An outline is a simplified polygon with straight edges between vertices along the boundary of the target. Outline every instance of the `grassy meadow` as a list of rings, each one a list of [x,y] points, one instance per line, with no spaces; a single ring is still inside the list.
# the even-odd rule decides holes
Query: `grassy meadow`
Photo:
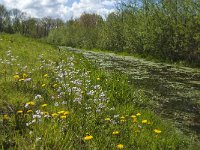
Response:
[[[6,150],[11,149],[27,150],[34,149],[55,149],[64,150],[68,149],[93,150],[117,149],[138,150],[147,150],[170,149],[175,150],[194,149],[198,149],[199,145],[192,138],[188,137],[175,128],[171,122],[162,119],[152,111],[144,107],[145,104],[148,100],[144,93],[136,88],[129,87],[128,80],[126,76],[116,72],[108,72],[89,62],[80,55],[72,53],[38,41],[18,35],[13,35],[1,34],[0,37],[0,131],[0,149]]]

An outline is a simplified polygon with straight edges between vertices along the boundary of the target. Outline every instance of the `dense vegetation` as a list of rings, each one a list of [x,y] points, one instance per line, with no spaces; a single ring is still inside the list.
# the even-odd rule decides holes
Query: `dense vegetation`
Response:
[[[0,114],[0,149],[58,149],[90,149],[161,149],[198,149],[198,143],[195,144],[193,139],[187,137],[173,127],[171,123],[165,121],[146,108],[141,108],[149,100],[141,91],[129,86],[127,77],[116,72],[108,72],[98,68],[93,64],[84,59],[81,55],[74,54],[66,50],[59,50],[47,44],[40,43],[32,39],[22,37],[18,35],[7,35],[3,34],[0,38],[0,68]]]
[[[130,54],[139,54],[140,56],[158,59],[170,62],[183,62],[192,65],[199,66],[200,54],[199,45],[200,47],[200,2],[197,0],[150,0],[130,0],[128,1],[124,1],[118,4],[116,8],[117,11],[108,15],[108,17],[104,19],[100,16],[95,14],[88,14],[84,13],[80,18],[70,20],[65,23],[60,19],[54,19],[47,17],[41,19],[29,17],[26,13],[24,13],[17,9],[8,10],[2,5],[0,5],[0,32],[15,33],[19,33],[23,35],[37,38],[46,37],[48,36],[48,42],[59,45],[63,45],[88,49],[94,49],[108,50],[116,52],[126,52]]]
[[[118,11],[114,13],[109,14],[107,18],[104,21],[100,16],[93,14],[84,14],[78,19],[68,21],[64,27],[52,30],[48,37],[49,42],[60,45],[60,44],[64,45],[88,49],[97,48],[95,49],[109,50],[117,52],[126,52],[136,54],[140,54],[141,56],[154,58],[171,62],[186,62],[192,65],[199,65],[200,57],[200,48],[199,50],[200,42],[200,1],[194,0],[155,0],[157,1],[149,0],[131,0],[131,1],[118,4]]]
[[[4,6],[0,4],[0,33],[3,32],[9,33],[11,34],[15,33],[19,33],[26,36],[37,38],[41,38],[47,36],[48,36],[49,31],[54,28],[57,28],[63,25],[65,23],[60,19],[52,19],[51,17],[37,18],[30,17],[29,15],[17,9],[6,10],[5,6]]]

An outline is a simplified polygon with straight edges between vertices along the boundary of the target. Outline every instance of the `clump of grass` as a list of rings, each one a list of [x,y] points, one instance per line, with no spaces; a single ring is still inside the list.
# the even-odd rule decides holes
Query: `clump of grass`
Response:
[[[127,77],[115,72],[109,72],[99,69],[79,55],[63,50],[58,50],[48,45],[16,35],[2,35],[3,42],[0,45],[1,49],[1,77],[0,82],[1,88],[5,90],[0,94],[0,107],[2,108],[0,130],[1,134],[0,139],[1,149],[58,149],[96,149],[189,149],[194,145],[184,135],[175,130],[171,124],[162,120],[152,112],[141,108],[148,99],[142,92],[129,87]],[[11,38],[14,43],[9,43]]]

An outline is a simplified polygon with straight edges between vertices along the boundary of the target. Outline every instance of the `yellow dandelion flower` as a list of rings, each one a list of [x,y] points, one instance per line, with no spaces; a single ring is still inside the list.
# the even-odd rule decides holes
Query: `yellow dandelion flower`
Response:
[[[98,77],[97,80],[98,81],[101,79]]]
[[[42,104],[41,107],[47,107],[48,104]]]
[[[15,80],[17,80],[21,77],[19,75],[15,75],[13,76]]]
[[[62,114],[67,115],[71,114],[68,112],[70,111],[66,111]]]
[[[57,113],[53,113],[52,116],[53,117],[57,117],[59,115]]]
[[[26,105],[30,106],[34,106],[35,104],[35,102],[31,101],[29,102],[27,102]]]
[[[32,110],[28,110],[27,113],[33,113],[33,111]]]
[[[45,74],[44,77],[48,77],[48,74]]]
[[[141,116],[141,113],[137,113],[136,116]]]
[[[19,79],[20,82],[25,80],[23,79]]]
[[[146,120],[142,120],[143,125],[144,124],[147,124],[149,122]]]
[[[43,115],[49,115],[49,113],[47,112],[43,112]]]
[[[63,115],[59,117],[62,119],[66,119],[68,117],[64,115]]]
[[[23,73],[23,79],[27,78],[29,76],[25,73]]]
[[[114,135],[118,135],[119,133],[119,131],[113,131],[112,134]]]
[[[46,85],[47,84],[42,84],[42,87],[45,87]]]
[[[64,111],[60,111],[56,113],[60,114],[64,114],[66,112]]]
[[[131,115],[131,118],[136,118],[136,115]]]
[[[110,121],[112,119],[108,118],[105,118],[105,121]]]
[[[162,131],[158,129],[154,129],[154,131],[155,133],[160,134]]]
[[[35,103],[31,101],[30,103],[29,101],[29,105],[35,105]]]
[[[121,119],[120,122],[122,122],[122,123],[127,121],[125,119]]]
[[[88,135],[83,138],[86,142],[87,141],[93,139],[93,136],[92,135]]]
[[[116,147],[119,149],[123,149],[124,147],[124,145],[122,144],[118,144]]]
[[[22,110],[18,110],[17,113],[18,114],[22,114],[24,112]]]
[[[123,116],[121,116],[120,119],[125,119],[125,117]]]

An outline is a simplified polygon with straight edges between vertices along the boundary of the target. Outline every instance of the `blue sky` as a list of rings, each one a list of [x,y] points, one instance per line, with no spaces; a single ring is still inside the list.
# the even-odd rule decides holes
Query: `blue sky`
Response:
[[[67,20],[71,18],[76,18],[80,16],[83,12],[96,13],[101,15],[105,18],[109,13],[114,11],[117,0],[0,0],[0,4],[3,4],[7,8],[9,9],[16,8],[24,12],[33,17],[37,17],[39,18],[43,17],[48,16],[55,18],[62,18],[63,20]]]

